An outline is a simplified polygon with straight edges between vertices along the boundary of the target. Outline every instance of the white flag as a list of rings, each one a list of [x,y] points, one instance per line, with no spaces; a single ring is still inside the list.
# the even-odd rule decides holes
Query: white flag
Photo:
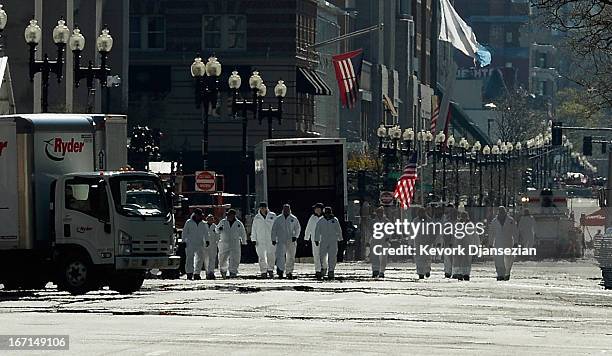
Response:
[[[452,43],[451,44],[456,48],[465,54],[470,57],[475,58],[479,47],[476,36],[471,27],[467,25],[455,10],[449,0],[440,0],[441,18],[441,23],[439,36],[439,40]]]

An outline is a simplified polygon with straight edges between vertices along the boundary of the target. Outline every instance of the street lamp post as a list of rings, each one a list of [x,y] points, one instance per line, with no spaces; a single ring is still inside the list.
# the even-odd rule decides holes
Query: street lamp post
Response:
[[[493,180],[493,176],[492,165],[490,164],[491,156],[491,148],[487,145],[485,145],[482,151],[484,159],[484,165],[489,166],[490,179],[489,180],[489,189],[488,194],[490,197],[490,191],[492,190]],[[489,200],[488,204],[491,204],[490,199]],[[483,194],[481,191],[481,195]],[[482,196],[481,199],[482,201]]]
[[[491,151],[493,158],[495,173],[496,171],[498,180],[497,191],[493,188],[493,181],[492,184],[492,191],[493,193],[492,202],[499,205],[500,196],[501,188],[501,175],[500,171],[501,161],[501,153],[500,146],[496,144],[492,147]]]
[[[221,74],[222,68],[221,64],[214,55],[210,57],[205,65],[201,57],[197,56],[191,66],[190,69],[191,74],[195,81],[195,95],[196,107],[201,109],[201,117],[203,128],[202,148],[203,169],[208,169],[209,143],[209,111],[210,107],[216,108],[218,99],[219,85],[219,77]]]
[[[73,53],[74,63],[73,69],[74,73],[74,85],[78,88],[82,79],[86,79],[88,91],[88,113],[92,113],[94,105],[95,91],[94,80],[97,79],[102,87],[107,86],[107,79],[110,74],[111,69],[107,65],[107,59],[113,45],[113,39],[109,32],[108,28],[104,28],[96,40],[96,47],[100,55],[100,67],[94,67],[94,63],[90,60],[87,67],[80,67],[81,54],[85,46],[85,39],[77,26],[69,38],[69,47]]]
[[[453,151],[453,150],[455,143],[455,138],[451,134],[447,140],[447,144],[448,154],[449,163],[452,163],[454,158],[459,158],[452,155],[457,153]],[[457,185],[456,184],[456,189],[458,192],[458,179],[457,181],[458,173],[458,160],[455,160],[456,174],[455,176]],[[447,188],[445,183],[444,188],[444,199],[446,196],[446,192]],[[458,201],[458,198],[454,200]]]
[[[43,112],[48,112],[48,93],[50,72],[56,75],[58,83],[61,82],[63,74],[63,67],[64,51],[70,35],[70,32],[63,19],[60,19],[53,30],[53,39],[57,49],[56,60],[51,61],[46,53],[43,56],[43,60],[39,61],[35,59],[36,48],[40,42],[42,35],[42,31],[36,20],[32,19],[26,28],[24,34],[25,40],[29,47],[29,70],[30,80],[32,83],[37,72],[42,74],[42,82],[41,108]]]
[[[251,101],[244,99],[239,99],[239,89],[241,85],[241,79],[237,71],[233,71],[228,80],[228,84],[232,92],[232,112],[233,116],[237,116],[241,111],[242,121],[242,159],[243,181],[243,192],[241,206],[243,219],[247,215],[248,211],[247,194],[249,178],[248,174],[247,165],[248,158],[247,153],[247,139],[248,117],[247,115],[250,111],[257,119],[258,111],[258,95],[261,94],[260,90],[266,90],[259,88],[263,85],[263,81],[258,71],[254,71],[249,79],[249,85],[252,95]]]
[[[272,139],[272,122],[275,117],[278,121],[279,126],[282,122],[283,106],[283,100],[287,92],[287,88],[283,80],[279,80],[274,89],[274,93],[277,99],[277,107],[275,108],[270,105],[266,108],[264,108],[263,101],[266,92],[266,88],[264,84],[261,85],[258,97],[259,103],[259,111],[258,115],[260,124],[261,124],[263,119],[267,117],[268,131],[268,139]]]

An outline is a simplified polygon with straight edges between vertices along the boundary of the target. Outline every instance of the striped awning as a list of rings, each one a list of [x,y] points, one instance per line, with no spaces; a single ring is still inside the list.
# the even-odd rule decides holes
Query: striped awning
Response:
[[[301,93],[309,94],[314,95],[331,95],[332,93],[331,88],[327,84],[320,76],[320,75],[313,70],[297,67],[296,80],[297,91]]]

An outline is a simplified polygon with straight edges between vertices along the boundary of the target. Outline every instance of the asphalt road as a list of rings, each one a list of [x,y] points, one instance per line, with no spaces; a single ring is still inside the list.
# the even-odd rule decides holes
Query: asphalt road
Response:
[[[66,334],[70,336],[70,352],[0,352],[4,354],[144,355],[277,354],[456,354],[569,354],[612,354],[612,291],[601,288],[599,268],[590,259],[576,262],[516,262],[512,280],[498,283],[494,278],[494,266],[490,263],[475,265],[470,283],[444,279],[441,265],[435,265],[431,279],[418,281],[411,263],[391,265],[384,280],[372,280],[369,276],[369,266],[361,263],[341,264],[337,272],[340,280],[320,283],[304,276],[312,268],[308,264],[298,264],[298,271],[305,277],[295,280],[261,280],[247,277],[256,275],[256,265],[241,266],[244,278],[233,280],[199,281],[173,280],[147,280],[142,291],[127,297],[108,291],[100,291],[77,297],[58,292],[51,284],[44,291],[0,292],[0,334]]]

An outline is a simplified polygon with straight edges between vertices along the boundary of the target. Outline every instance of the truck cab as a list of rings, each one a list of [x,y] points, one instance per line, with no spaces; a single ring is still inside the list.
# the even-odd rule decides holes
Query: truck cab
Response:
[[[79,289],[83,291],[94,288],[98,284],[109,284],[112,288],[127,291],[140,288],[146,270],[155,268],[160,269],[177,268],[178,260],[169,256],[173,254],[173,216],[160,180],[156,175],[142,172],[102,172],[100,173],[78,173],[68,174],[57,179],[54,183],[51,211],[53,226],[54,259],[57,260],[58,272],[55,277],[59,287],[66,290]]]

